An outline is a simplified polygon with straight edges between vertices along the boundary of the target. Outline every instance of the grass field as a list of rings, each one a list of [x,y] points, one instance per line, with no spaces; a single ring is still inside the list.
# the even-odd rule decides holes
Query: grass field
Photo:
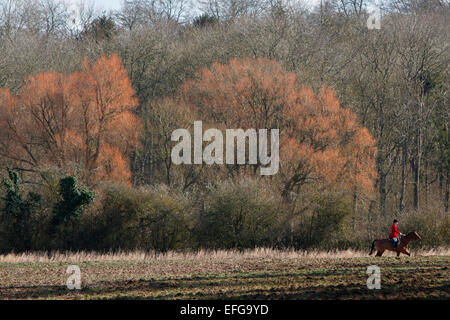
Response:
[[[364,252],[343,251],[334,253],[279,251],[261,249],[242,253],[225,251],[193,253],[189,254],[171,253],[164,255],[155,255],[141,252],[102,255],[85,253],[45,255],[41,254],[0,256],[0,299],[450,299],[450,274],[449,269],[450,255],[446,249],[440,252],[416,252],[414,256],[398,258],[390,256],[380,258],[370,257]],[[66,274],[67,267],[73,264],[80,266],[82,290],[67,290],[66,281],[70,274]],[[366,284],[368,276],[366,270],[369,265],[378,265],[381,270],[381,290],[368,290]]]

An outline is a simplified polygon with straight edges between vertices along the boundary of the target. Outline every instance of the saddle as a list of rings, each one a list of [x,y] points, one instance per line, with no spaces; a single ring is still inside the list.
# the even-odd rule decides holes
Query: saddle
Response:
[[[392,238],[388,238],[388,239],[391,244],[393,249],[396,249],[398,248],[401,242],[401,237],[396,238],[398,239],[396,247],[394,248],[395,242]]]

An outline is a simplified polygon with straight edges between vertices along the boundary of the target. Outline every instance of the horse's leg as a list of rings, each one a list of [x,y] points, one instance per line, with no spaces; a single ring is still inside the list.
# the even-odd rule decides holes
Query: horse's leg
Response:
[[[403,253],[408,255],[409,257],[410,255],[410,253],[405,249],[403,249],[402,252]]]
[[[399,251],[397,251],[397,257],[399,257],[401,252]]]
[[[376,256],[381,257],[384,251],[377,250],[377,252]]]

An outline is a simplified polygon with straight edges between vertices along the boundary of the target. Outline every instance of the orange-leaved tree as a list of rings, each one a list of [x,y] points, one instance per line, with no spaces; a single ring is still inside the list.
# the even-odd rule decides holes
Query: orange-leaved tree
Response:
[[[91,184],[98,180],[116,180],[130,182],[131,177],[126,158],[138,145],[140,121],[132,112],[138,103],[125,69],[120,59],[115,53],[108,57],[103,55],[94,63],[90,64],[86,57],[83,62],[81,70],[68,75],[51,71],[38,74],[27,79],[15,97],[6,89],[1,89],[0,94],[0,156],[8,163],[12,162],[17,169],[34,172],[39,172],[47,166],[56,166],[62,168],[73,168],[79,171],[85,181]]]
[[[280,150],[281,168],[280,173],[284,180],[283,193],[288,194],[307,182],[316,181],[323,185],[352,190],[372,191],[376,175],[375,166],[376,144],[369,131],[358,123],[356,116],[351,110],[341,107],[334,91],[328,88],[323,88],[316,94],[309,88],[299,86],[295,75],[284,70],[278,62],[262,58],[254,59],[231,59],[228,64],[214,63],[211,67],[199,70],[194,79],[185,82],[182,92],[185,103],[196,110],[203,121],[212,122],[219,126],[223,124],[228,128],[280,129]]]

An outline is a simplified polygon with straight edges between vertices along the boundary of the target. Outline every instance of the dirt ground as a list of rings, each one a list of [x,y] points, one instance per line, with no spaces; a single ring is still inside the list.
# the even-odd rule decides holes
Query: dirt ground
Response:
[[[342,257],[330,255],[303,256],[292,254],[255,254],[251,255],[227,254],[210,255],[203,254],[195,256],[177,256],[157,258],[144,257],[139,259],[122,260],[118,259],[93,261],[0,262],[0,299],[450,299],[450,275],[449,268],[450,256],[418,256],[397,258],[393,257]],[[66,272],[68,265],[77,265],[81,272],[81,290],[68,290],[66,283],[71,274]],[[367,289],[367,267],[374,264],[380,268],[381,288],[371,290]]]

